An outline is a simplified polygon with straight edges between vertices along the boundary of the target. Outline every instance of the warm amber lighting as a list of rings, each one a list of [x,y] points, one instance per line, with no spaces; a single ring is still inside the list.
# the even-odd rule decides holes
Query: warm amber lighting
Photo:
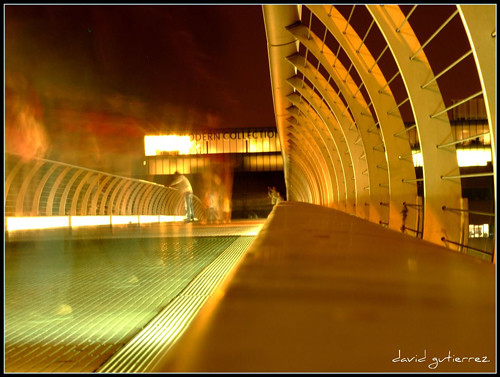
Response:
[[[489,224],[484,224],[480,225],[474,224],[469,224],[469,238],[487,238],[490,236],[489,233]]]
[[[185,220],[185,216],[168,216],[160,215],[160,222],[170,222],[183,221]]]
[[[190,150],[193,146],[194,142],[190,140],[190,136],[166,135],[159,136],[145,136],[145,155],[148,156],[160,155],[163,153],[168,153],[189,154]]]
[[[492,162],[491,155],[491,150],[486,148],[481,149],[457,149],[457,156],[459,167],[476,166],[486,166],[488,162]]]
[[[182,216],[155,215],[157,216],[148,215],[112,216],[101,215],[99,216],[53,216],[31,217],[5,217],[6,231],[31,230],[70,227],[81,227],[88,226],[109,225],[131,224],[146,223],[157,223],[182,221],[186,218]]]
[[[160,222],[160,216],[156,215],[140,215],[139,218],[139,223],[149,223]]]
[[[420,152],[418,152],[412,151],[413,162],[415,167],[422,167],[423,165],[422,153]]]
[[[491,150],[487,148],[481,149],[457,149],[457,158],[459,167],[478,166],[487,166],[487,163],[492,161],[491,158]],[[423,164],[422,156],[421,152],[417,152],[413,151],[413,157],[414,167],[421,167]]]
[[[153,156],[165,154],[178,154],[185,155],[231,153],[257,153],[280,152],[280,147],[277,132],[273,129],[256,129],[254,130],[226,130],[218,132],[214,132],[196,133],[182,136],[174,135],[154,135],[145,136],[145,156]]]
[[[102,215],[103,216],[72,216],[71,219],[71,226],[73,227],[84,226],[105,225],[109,225],[110,223],[110,216],[106,216]]]
[[[55,216],[53,217],[6,217],[6,227],[7,231],[23,230],[38,229],[46,229],[64,227],[69,227],[69,218],[66,216]]]
[[[248,236],[257,236],[261,230],[264,224],[258,224],[256,225],[245,232],[241,235]]]
[[[113,216],[111,217],[112,225],[125,224],[137,224],[139,221],[139,217],[137,216]]]

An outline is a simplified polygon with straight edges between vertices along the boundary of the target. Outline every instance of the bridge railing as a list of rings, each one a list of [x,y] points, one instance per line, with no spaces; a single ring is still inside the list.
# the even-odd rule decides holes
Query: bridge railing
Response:
[[[5,217],[46,217],[69,216],[185,216],[183,197],[177,190],[158,184],[142,180],[119,176],[68,164],[44,159],[25,159],[21,156],[10,154],[5,154],[5,192],[4,201]],[[195,217],[202,216],[201,200],[195,196],[194,205]]]

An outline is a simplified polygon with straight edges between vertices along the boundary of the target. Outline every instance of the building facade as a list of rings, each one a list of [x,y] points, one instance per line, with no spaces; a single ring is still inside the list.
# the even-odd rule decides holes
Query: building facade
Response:
[[[145,135],[144,175],[154,182],[169,185],[171,175],[177,171],[187,176],[193,185],[194,192],[205,204],[207,212],[215,194],[220,214],[217,218],[222,219],[222,210],[226,201],[230,200],[232,217],[241,218],[266,217],[272,208],[272,203],[267,194],[267,188],[275,186],[283,196],[285,192],[283,173],[283,163],[279,138],[275,128],[261,128],[257,129],[237,129],[201,130],[181,135]]]

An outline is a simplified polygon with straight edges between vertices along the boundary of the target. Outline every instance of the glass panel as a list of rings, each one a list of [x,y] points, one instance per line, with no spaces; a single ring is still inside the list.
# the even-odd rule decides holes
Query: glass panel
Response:
[[[161,174],[168,174],[170,170],[170,160],[167,158],[163,158],[163,164]]]
[[[189,174],[191,173],[190,164],[190,159],[184,158],[182,158],[183,164],[183,173],[185,174]]]

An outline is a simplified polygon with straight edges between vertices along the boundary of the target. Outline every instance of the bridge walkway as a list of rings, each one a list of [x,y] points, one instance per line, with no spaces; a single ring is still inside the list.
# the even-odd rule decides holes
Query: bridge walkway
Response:
[[[9,233],[5,247],[5,372],[94,372],[122,350],[130,351],[125,346],[134,345],[134,364],[142,351],[141,361],[146,366],[153,361],[156,354],[168,346],[169,340],[164,338],[152,348],[150,340],[141,340],[140,336],[159,319],[168,320],[183,312],[183,316],[170,326],[170,341],[174,340],[203,304],[214,288],[240,259],[262,226],[264,220],[250,220],[215,226],[198,224],[170,223],[140,225],[107,226],[66,229],[19,231]]]
[[[491,372],[496,370],[496,294],[495,265],[395,231],[335,210],[299,202],[285,202],[277,206],[235,270],[216,290],[186,331],[152,370],[162,372],[395,372]]]

